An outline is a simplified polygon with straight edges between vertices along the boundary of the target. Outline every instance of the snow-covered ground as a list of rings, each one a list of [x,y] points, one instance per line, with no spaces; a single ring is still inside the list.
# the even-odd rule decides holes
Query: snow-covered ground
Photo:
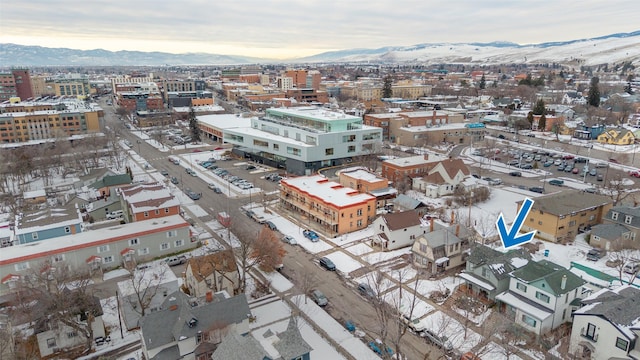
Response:
[[[337,271],[344,273],[347,277],[352,271],[359,269],[364,266],[361,262],[351,257],[345,253],[341,251],[336,251],[332,253],[324,256],[333,261],[336,266]]]

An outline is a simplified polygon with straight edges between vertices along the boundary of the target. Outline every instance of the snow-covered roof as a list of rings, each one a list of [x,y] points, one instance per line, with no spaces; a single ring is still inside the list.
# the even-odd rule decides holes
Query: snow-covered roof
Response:
[[[510,292],[504,292],[496,296],[496,300],[498,300],[508,304],[534,317],[539,320],[543,321],[553,314],[550,310],[543,309],[540,307],[528,302],[521,298],[515,295]]]
[[[213,114],[209,115],[198,115],[197,118],[199,122],[217,129],[225,129],[243,127],[249,127],[251,123],[251,119],[237,116],[233,114]]]
[[[366,202],[375,199],[372,195],[361,193],[356,190],[343,186],[336,182],[330,181],[326,178],[320,175],[304,176],[282,180],[281,182],[311,196],[338,207],[346,207]]]
[[[491,291],[495,289],[495,287],[489,283],[482,280],[475,276],[471,273],[461,272],[461,273],[457,275],[459,277],[470,282],[483,288],[489,291]]]

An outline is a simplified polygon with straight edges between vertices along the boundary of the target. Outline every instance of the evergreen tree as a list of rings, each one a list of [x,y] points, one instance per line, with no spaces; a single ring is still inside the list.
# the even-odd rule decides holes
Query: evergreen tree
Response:
[[[631,82],[632,82],[634,77],[633,75],[629,75],[627,78],[627,84],[625,87],[625,92],[631,95],[633,95],[633,91],[632,89]]]
[[[546,115],[544,114],[542,114],[539,120],[538,127],[538,131],[546,131]]]
[[[382,97],[385,98],[391,98],[393,93],[392,90],[392,80],[391,76],[387,75],[383,80]]]
[[[480,89],[485,89],[486,85],[486,82],[485,75],[483,74],[480,81],[479,86]]]
[[[193,142],[200,142],[201,140],[201,131],[199,127],[198,126],[196,116],[193,107],[190,107],[189,114],[189,126],[191,131],[192,141]]]
[[[530,111],[527,116],[527,121],[529,122],[530,126],[529,128],[532,128],[533,123],[534,119],[533,112]]]
[[[532,111],[534,115],[541,115],[546,114],[546,110],[544,100],[542,99],[538,99]]]
[[[600,101],[600,93],[598,85],[599,81],[599,77],[593,77],[591,80],[590,87],[588,93],[588,97],[587,99],[588,105],[595,107],[599,107]]]

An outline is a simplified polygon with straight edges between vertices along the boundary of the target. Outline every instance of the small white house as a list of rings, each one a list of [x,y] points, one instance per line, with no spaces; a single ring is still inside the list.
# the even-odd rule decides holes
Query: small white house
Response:
[[[376,234],[372,238],[373,245],[377,245],[384,251],[394,250],[412,245],[417,237],[426,233],[428,229],[428,225],[423,224],[420,219],[419,214],[413,210],[381,215],[371,225]]]
[[[581,301],[582,307],[574,312],[574,316],[569,351],[576,359],[604,360],[609,359],[636,359],[640,358],[640,307],[640,289],[627,285],[612,290],[604,288]]]
[[[461,159],[446,159],[439,162],[429,170],[426,176],[414,178],[412,186],[414,190],[423,191],[427,197],[436,198],[447,195],[453,194],[455,190],[464,180],[470,173],[468,168]]]

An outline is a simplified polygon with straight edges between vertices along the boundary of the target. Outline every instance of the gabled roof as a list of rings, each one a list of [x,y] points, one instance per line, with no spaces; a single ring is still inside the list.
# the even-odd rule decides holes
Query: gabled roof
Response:
[[[497,279],[501,279],[509,277],[509,273],[527,264],[531,259],[530,254],[524,249],[520,248],[511,250],[505,253],[496,250],[484,245],[480,245],[472,248],[466,261],[478,266],[486,265],[493,273]]]
[[[450,178],[454,178],[458,172],[462,172],[466,176],[470,174],[470,172],[468,168],[461,159],[455,158],[457,159],[447,159],[437,162],[441,163]],[[433,168],[432,170],[429,172],[433,172]]]
[[[200,282],[213,273],[215,266],[216,272],[221,272],[228,273],[237,271],[235,259],[232,250],[222,250],[211,254],[189,259],[187,266],[187,268],[191,267],[191,271],[198,282]]]
[[[524,266],[512,272],[511,276],[526,283],[531,283],[540,281],[544,281],[551,288],[545,290],[557,296],[570,292],[586,283],[585,281],[565,268],[549,261],[543,260],[538,262],[530,261]],[[563,290],[562,281],[566,275],[566,283]]]
[[[127,184],[130,184],[132,180],[131,176],[127,173],[123,174],[111,175],[104,176],[101,180],[98,180],[94,183],[89,186],[96,189],[104,187],[108,187]]]
[[[260,360],[271,359],[268,354],[256,339],[251,336],[242,336],[231,330],[218,346],[212,355],[212,359],[237,360]]]
[[[417,213],[413,209],[405,211],[381,215],[381,217],[386,224],[389,230],[393,231],[421,225],[420,219]]]
[[[286,330],[278,335],[279,340],[273,344],[273,345],[280,354],[283,359],[295,359],[314,350],[303,338],[297,326],[295,319],[291,318]]]
[[[411,210],[426,206],[420,201],[412,198],[404,194],[399,194],[393,201],[393,203],[404,209],[411,209]]]
[[[602,317],[606,319],[624,333],[631,338],[635,337],[632,332],[627,329],[630,327],[640,327],[640,289],[630,285],[626,285],[612,290],[608,289],[603,289],[587,298],[581,301],[584,306],[574,312],[575,315],[594,315]]]
[[[248,318],[250,311],[245,295],[241,294],[227,299],[205,303],[201,305],[193,306],[190,302],[194,299],[181,292],[177,291],[169,295],[159,311],[148,313],[140,319],[140,326],[147,349],[157,348],[181,339],[194,337],[200,331],[208,329],[213,325],[224,327],[228,325],[241,322]],[[196,319],[196,324],[190,327],[188,322],[192,319]]]
[[[591,232],[591,236],[597,236],[609,240],[614,240],[619,238],[625,233],[630,232],[630,230],[624,226],[619,224],[599,224],[592,227]]]
[[[635,207],[623,206],[615,206],[610,209],[607,214],[606,219],[616,222],[623,223],[625,222],[625,215],[632,216],[631,221],[628,225],[635,228],[640,228],[640,206]],[[619,213],[617,221],[612,219],[612,215],[613,211]]]

